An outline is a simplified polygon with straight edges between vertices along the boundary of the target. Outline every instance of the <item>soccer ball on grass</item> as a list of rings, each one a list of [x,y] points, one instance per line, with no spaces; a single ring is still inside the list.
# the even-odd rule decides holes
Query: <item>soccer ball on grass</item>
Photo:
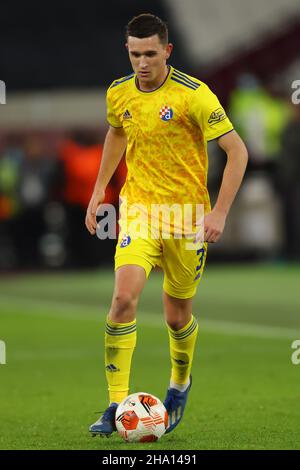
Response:
[[[152,442],[157,440],[162,437],[166,430],[168,425],[168,414],[163,404],[158,398],[151,394],[142,392],[129,395],[118,406],[115,419],[116,427],[118,432],[125,441],[132,442]]]

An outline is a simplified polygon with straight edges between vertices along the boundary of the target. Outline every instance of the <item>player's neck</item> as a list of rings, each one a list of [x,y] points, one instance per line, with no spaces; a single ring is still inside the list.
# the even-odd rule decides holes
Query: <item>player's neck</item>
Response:
[[[148,92],[153,91],[159,88],[166,80],[170,71],[170,66],[166,65],[161,74],[152,82],[144,82],[137,79],[137,84],[139,89],[142,91]]]

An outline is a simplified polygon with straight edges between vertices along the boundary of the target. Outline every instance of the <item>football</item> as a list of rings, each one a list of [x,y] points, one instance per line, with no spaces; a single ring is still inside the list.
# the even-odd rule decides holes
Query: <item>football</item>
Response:
[[[116,411],[116,416],[115,420],[117,431],[124,440],[130,442],[151,442],[156,441],[164,435],[168,425],[168,414],[163,404],[158,398],[151,394],[142,392],[129,395],[119,405]]]

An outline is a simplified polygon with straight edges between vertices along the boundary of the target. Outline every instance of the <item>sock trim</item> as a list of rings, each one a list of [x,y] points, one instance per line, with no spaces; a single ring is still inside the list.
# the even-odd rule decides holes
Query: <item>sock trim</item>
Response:
[[[136,319],[133,320],[133,321],[125,323],[113,322],[112,319],[111,321],[107,315],[106,322],[109,326],[117,328],[120,327],[127,327],[132,326],[136,324]]]
[[[136,331],[136,325],[132,327],[118,328],[112,328],[107,325],[106,326],[106,332],[108,335],[115,336],[119,336],[128,334],[133,333]]]
[[[190,326],[186,327],[182,329],[177,332],[168,327],[169,333],[172,338],[176,340],[180,340],[184,339],[189,336],[194,332],[198,325],[198,324],[197,320],[193,317],[192,318]]]
[[[119,336],[128,334],[133,333],[136,331],[136,319],[132,322],[128,323],[118,323],[112,322],[108,319],[107,318],[106,328],[106,332],[108,335],[115,336]]]

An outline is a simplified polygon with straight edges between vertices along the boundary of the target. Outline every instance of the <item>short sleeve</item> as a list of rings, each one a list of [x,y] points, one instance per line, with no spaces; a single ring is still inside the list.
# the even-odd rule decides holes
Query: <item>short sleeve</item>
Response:
[[[226,114],[217,97],[209,88],[206,84],[202,83],[200,87],[192,94],[189,110],[191,119],[197,124],[198,124],[202,131],[205,139],[207,141],[215,139],[233,130],[233,126]]]
[[[108,122],[112,127],[119,128],[123,127],[121,122],[119,118],[114,110],[110,93],[109,89],[106,96],[107,120]]]

